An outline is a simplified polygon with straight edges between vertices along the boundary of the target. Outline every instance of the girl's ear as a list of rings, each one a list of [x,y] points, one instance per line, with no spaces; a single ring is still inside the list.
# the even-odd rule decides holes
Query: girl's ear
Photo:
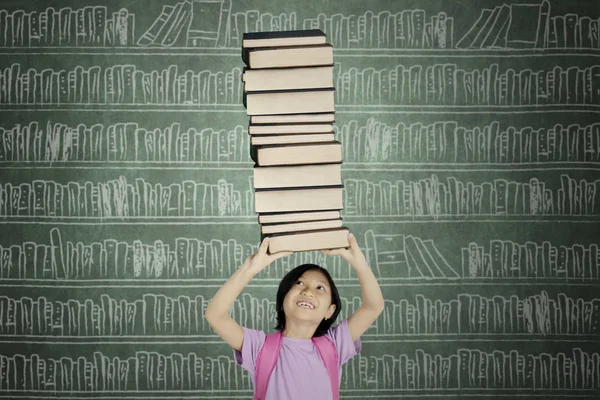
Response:
[[[325,319],[330,319],[334,312],[335,312],[336,306],[335,304],[331,304],[328,309],[326,315]]]

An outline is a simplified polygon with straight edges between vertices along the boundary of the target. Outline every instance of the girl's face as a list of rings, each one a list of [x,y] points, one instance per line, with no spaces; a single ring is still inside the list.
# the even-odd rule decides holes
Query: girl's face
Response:
[[[331,303],[331,288],[325,275],[319,270],[313,269],[305,272],[290,289],[286,295],[283,304],[286,320],[294,317],[301,320],[309,320],[318,323],[325,318],[330,318],[335,310],[335,305]]]

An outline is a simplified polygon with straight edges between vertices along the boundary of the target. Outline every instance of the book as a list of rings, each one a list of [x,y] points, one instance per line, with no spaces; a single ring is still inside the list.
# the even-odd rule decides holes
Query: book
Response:
[[[307,67],[314,66],[330,66],[334,64],[333,53],[333,46],[329,44],[302,46],[292,47],[280,47],[256,49],[248,51],[247,60],[243,60],[250,69],[272,68]]]
[[[256,115],[250,116],[250,124],[270,124],[303,123],[335,123],[335,112],[329,113],[315,113],[299,114],[277,115]]]
[[[288,134],[318,133],[328,133],[333,132],[333,124],[286,124],[264,125],[258,125],[250,124],[248,128],[248,133],[251,135],[265,135]]]
[[[184,1],[182,4],[181,9],[176,17],[173,21],[172,27],[170,26],[166,35],[164,39],[161,44],[163,46],[171,46],[180,40],[180,44],[184,46],[186,45],[185,39],[187,38],[188,31],[187,31],[193,16],[192,11],[192,3],[188,1]],[[168,26],[169,20],[164,24]],[[182,33],[185,29],[185,32],[182,36]],[[181,35],[183,40],[179,39]]]
[[[329,211],[306,211],[300,212],[278,213],[265,213],[259,214],[258,219],[259,224],[270,224],[292,222],[326,220],[337,219],[341,218],[341,212],[338,210],[331,210]]]
[[[549,4],[546,0],[539,4],[511,4],[511,20],[509,28],[506,35],[506,47],[519,49],[542,47],[544,43],[544,38],[546,34],[548,25],[548,14]]]
[[[482,43],[482,48],[500,47],[504,47],[503,39],[498,43],[496,42],[500,39],[504,37],[501,33],[505,33],[510,23],[510,6],[506,4],[503,4],[500,9],[494,24],[487,33]]]
[[[335,108],[334,105],[334,88],[327,89],[286,91],[258,92],[248,92],[243,95],[244,105],[246,107],[248,115],[290,114],[324,112],[333,112]]]
[[[341,164],[323,164],[320,165],[286,166],[282,167],[259,167],[257,166],[253,168],[253,173],[254,189],[261,189],[295,187],[310,187],[342,185],[341,174]]]
[[[242,41],[242,46],[244,49],[265,47],[282,46],[295,46],[311,44],[321,44],[326,43],[326,36],[324,32],[318,29],[311,29],[309,30],[296,30],[265,32],[248,32],[243,34]]]
[[[251,156],[257,165],[262,166],[287,165],[317,164],[342,162],[342,148],[341,143],[337,141],[326,143],[299,143],[282,145],[254,146],[251,147]]]
[[[265,224],[261,226],[261,233],[266,235],[280,233],[287,233],[303,231],[338,228],[342,227],[342,219],[335,219],[333,220],[310,221],[304,222],[273,224]]]
[[[272,69],[246,69],[242,75],[242,80],[244,83],[244,91],[292,90],[296,89],[323,88],[333,87],[333,65],[328,66]]]
[[[268,250],[270,254],[282,251],[296,251],[294,252],[349,247],[348,232],[350,231],[346,228],[340,228],[321,230],[290,233],[275,234],[270,237],[269,248]]]
[[[469,47],[474,48],[481,48],[484,41],[497,22],[498,17],[503,7],[499,6],[494,7],[494,8],[481,28],[477,36],[474,40]],[[508,6],[505,7],[508,9]]]
[[[219,40],[223,37],[222,26],[226,24],[221,11],[227,6],[222,2],[206,0],[192,1],[192,17],[186,28],[186,43],[187,47],[217,47]]]
[[[478,18],[465,35],[460,39],[456,45],[456,48],[469,48],[471,45],[477,38],[480,34],[482,29],[487,22],[489,18],[493,11],[489,9],[482,9]]]
[[[250,142],[252,146],[284,144],[305,143],[312,143],[329,142],[334,141],[334,133],[319,133],[317,134],[302,134],[280,135],[279,134],[273,135],[252,135]]]
[[[339,210],[343,209],[343,185],[332,187],[306,188],[255,190],[255,213],[262,213],[285,212]]]
[[[169,18],[175,7],[164,5],[162,9],[161,13],[158,18],[154,21],[150,27],[140,38],[137,43],[138,45],[143,46],[148,46],[154,43],[155,39],[161,30],[165,29],[165,23]]]

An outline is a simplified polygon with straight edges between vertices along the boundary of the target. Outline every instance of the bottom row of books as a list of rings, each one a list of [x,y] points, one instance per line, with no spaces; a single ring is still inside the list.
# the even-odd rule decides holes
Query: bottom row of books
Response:
[[[343,187],[341,179],[341,163],[329,164],[302,165],[292,166],[274,166],[268,167],[254,166],[255,210],[259,214],[258,221],[261,226],[261,240],[270,236],[269,253],[282,251],[304,251],[348,247],[348,229],[342,225],[341,211],[343,207]]]

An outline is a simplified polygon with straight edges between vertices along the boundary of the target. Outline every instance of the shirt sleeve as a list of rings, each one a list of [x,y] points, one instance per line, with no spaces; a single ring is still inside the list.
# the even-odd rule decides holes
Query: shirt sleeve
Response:
[[[255,370],[256,358],[265,341],[266,336],[265,332],[251,329],[243,327],[244,335],[241,352],[233,349],[234,359],[236,363],[253,374]]]
[[[353,342],[348,327],[347,318],[335,327],[328,330],[325,334],[334,344],[338,353],[340,366],[344,364],[361,351],[361,343],[360,338]]]

